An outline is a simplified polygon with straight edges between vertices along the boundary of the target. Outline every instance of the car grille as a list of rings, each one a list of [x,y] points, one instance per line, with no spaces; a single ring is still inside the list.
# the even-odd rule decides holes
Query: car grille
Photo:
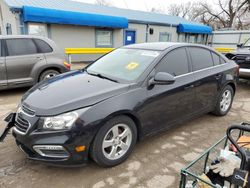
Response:
[[[23,134],[26,134],[28,130],[30,124],[29,123],[29,122],[22,117],[22,113],[21,112],[17,114],[15,123],[15,127],[17,131]]]
[[[31,109],[24,105],[22,105],[22,111],[28,115],[30,116],[34,116],[35,115],[35,111]]]

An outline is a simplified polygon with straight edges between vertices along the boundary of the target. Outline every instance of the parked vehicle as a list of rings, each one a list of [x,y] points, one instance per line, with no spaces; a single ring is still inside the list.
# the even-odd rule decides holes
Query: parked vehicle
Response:
[[[229,53],[226,54],[226,57],[230,59],[235,61],[240,67],[239,72],[239,76],[242,78],[250,78],[250,38],[243,44],[239,44],[237,47],[239,48],[236,51]]]
[[[236,88],[237,65],[233,62],[209,48],[201,45],[174,43],[145,43],[126,46],[109,53],[84,69],[63,74],[36,85],[25,94],[16,114],[11,115],[6,119],[10,122],[5,132],[12,126],[14,126],[13,132],[17,145],[32,159],[59,165],[77,165],[85,163],[90,156],[97,163],[102,166],[109,167],[122,163],[132,151],[137,141],[181,123],[205,113],[212,112],[216,115],[221,116],[226,115],[231,107]]]
[[[0,90],[10,88],[22,87],[27,86],[31,86],[35,84],[40,81],[50,78],[61,73],[66,72],[70,70],[70,65],[66,62],[64,54],[60,51],[54,42],[46,38],[41,37],[21,35],[17,36],[10,35],[6,36],[1,35],[0,38]]]

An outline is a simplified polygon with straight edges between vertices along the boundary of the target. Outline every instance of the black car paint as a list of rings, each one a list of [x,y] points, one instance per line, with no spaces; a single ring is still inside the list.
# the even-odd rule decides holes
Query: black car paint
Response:
[[[243,78],[250,78],[250,52],[250,46],[244,46],[244,44],[240,44],[242,45],[239,45],[238,49],[232,52],[225,54],[225,55],[227,58],[232,60],[236,62],[239,66],[240,70],[243,69],[249,70],[248,72],[249,72],[248,74],[240,74],[239,76]]]
[[[236,64],[231,62],[206,69],[189,73],[184,75],[175,77],[175,83],[170,85],[155,85],[149,87],[148,82],[155,74],[155,68],[161,59],[170,51],[178,47],[184,47],[190,45],[176,44],[166,48],[161,54],[135,82],[129,83],[116,83],[109,80],[90,75],[83,70],[63,74],[37,85],[28,91],[24,96],[21,103],[36,111],[36,116],[32,117],[22,114],[32,125],[25,136],[17,133],[13,132],[17,142],[28,155],[31,159],[49,162],[60,165],[78,165],[86,162],[88,158],[90,145],[99,129],[105,122],[115,116],[123,114],[129,116],[135,121],[138,131],[138,136],[139,140],[161,131],[166,130],[175,125],[213,110],[218,96],[220,92],[225,85],[230,84],[235,90],[236,70]],[[72,129],[67,131],[45,131],[38,128],[42,126],[41,116],[53,116],[74,110],[78,111],[79,117],[74,124]],[[39,156],[32,148],[33,145],[47,145],[63,145],[70,154],[69,159],[51,159]],[[87,147],[86,151],[78,153],[73,149],[80,145],[84,145]],[[50,97],[53,95],[58,95],[58,97]],[[93,86],[88,86],[91,84],[96,84]],[[190,63],[190,69],[192,68]]]

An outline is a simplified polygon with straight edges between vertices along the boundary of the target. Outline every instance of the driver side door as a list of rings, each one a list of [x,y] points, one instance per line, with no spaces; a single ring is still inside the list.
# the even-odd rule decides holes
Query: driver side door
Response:
[[[186,49],[185,47],[181,47],[173,50],[168,53],[155,68],[155,74],[158,72],[165,72],[171,74],[175,77],[175,83],[168,85],[155,85],[151,88],[147,88],[147,99],[144,103],[143,107],[138,111],[142,123],[144,135],[149,135],[165,129],[169,129],[173,125],[178,123],[189,117],[192,113],[193,109],[193,103],[195,99],[194,81],[195,81],[193,74],[190,71],[190,65]]]

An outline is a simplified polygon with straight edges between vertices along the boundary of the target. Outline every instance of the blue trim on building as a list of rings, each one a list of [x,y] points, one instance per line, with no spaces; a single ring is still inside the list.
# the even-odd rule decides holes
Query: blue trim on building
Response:
[[[24,22],[37,22],[41,23],[60,24],[76,25],[89,26],[99,27],[116,28],[128,28],[128,19],[123,17],[110,16],[97,14],[93,14],[76,12],[60,10],[41,8],[27,6],[23,6],[23,16]]]
[[[177,32],[182,33],[187,33],[202,34],[212,34],[212,28],[208,26],[204,25],[200,25],[188,24],[179,24],[177,28]]]

